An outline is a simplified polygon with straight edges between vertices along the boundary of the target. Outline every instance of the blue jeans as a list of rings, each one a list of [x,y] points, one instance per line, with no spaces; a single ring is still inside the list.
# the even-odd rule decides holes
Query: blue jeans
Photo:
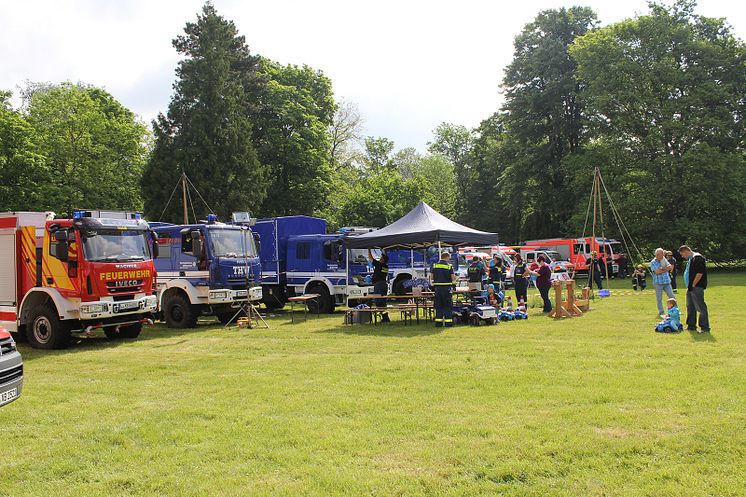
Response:
[[[666,284],[660,284],[654,283],[655,290],[658,309],[659,314],[665,314],[664,310],[665,308],[662,303],[662,293],[665,292],[669,298],[675,298],[672,288],[670,283]]]

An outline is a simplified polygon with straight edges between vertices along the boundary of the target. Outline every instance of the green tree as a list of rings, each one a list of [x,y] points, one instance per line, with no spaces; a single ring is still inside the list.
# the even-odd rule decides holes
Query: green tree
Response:
[[[392,157],[395,145],[392,140],[382,137],[366,137],[364,143],[364,153],[363,162],[364,166],[374,172],[385,169],[393,169],[395,166]]]
[[[456,203],[458,196],[453,163],[443,156],[437,155],[429,155],[421,158],[412,165],[410,181],[420,185],[420,199],[445,216],[454,219],[456,215]]]
[[[9,102],[10,92],[0,92],[0,211],[29,210],[44,210],[52,207],[48,191],[52,177],[43,157],[36,152],[36,146],[33,140],[34,136],[34,130],[21,113],[13,109]]]
[[[331,144],[329,130],[333,122],[335,109],[331,81],[321,72],[307,66],[283,65],[262,58],[259,65],[259,73],[267,83],[258,94],[258,104],[256,112],[252,113],[254,126],[253,140],[260,162],[270,168],[270,182],[267,196],[260,209],[262,216],[273,216],[295,214],[314,214],[326,204],[332,170]]]
[[[432,154],[443,156],[453,164],[456,187],[456,200],[455,204],[456,218],[465,222],[469,220],[472,207],[469,203],[472,199],[477,206],[481,199],[474,199],[471,187],[476,178],[469,159],[470,153],[474,143],[474,133],[464,126],[447,123],[441,123],[434,131],[434,140],[428,143],[428,151]]]
[[[359,158],[359,147],[361,144],[364,124],[364,120],[357,106],[354,102],[348,101],[343,99],[336,103],[333,121],[329,127],[330,147],[330,157],[335,169],[339,169],[343,167],[349,166]]]
[[[408,147],[398,151],[392,155],[391,160],[392,165],[399,171],[403,178],[408,179],[414,176],[416,170],[419,166],[423,158],[423,157],[414,147]]]
[[[341,217],[346,224],[382,227],[391,223],[404,215],[416,205],[423,196],[424,190],[423,184],[413,179],[405,180],[397,170],[377,170],[355,185],[341,207]]]
[[[80,84],[64,83],[58,85],[35,85],[33,92],[27,92],[28,98],[27,120],[32,129],[36,152],[44,158],[50,177],[43,190],[47,207],[62,212],[77,207],[112,209],[139,209],[143,206],[136,184],[140,179],[147,156],[149,134],[147,128],[136,119],[135,115],[102,89]]]
[[[694,15],[695,2],[680,1],[669,7],[653,3],[649,14],[620,22],[578,38],[570,53],[578,63],[577,78],[588,83],[587,105],[593,108],[595,137],[590,160],[596,160],[600,152],[611,159],[602,165],[607,174],[609,185],[634,236],[651,244],[676,246],[685,241],[718,257],[743,256],[746,252],[746,164],[743,153],[746,82],[746,52],[743,42],[735,38],[723,20]]]
[[[249,96],[259,94],[262,83],[257,73],[258,57],[251,55],[243,36],[239,36],[235,25],[218,14],[212,4],[207,2],[195,22],[187,23],[183,33],[173,41],[174,48],[184,59],[179,62],[173,96],[166,116],[160,114],[154,122],[155,146],[142,181],[146,213],[153,219],[159,218],[180,176],[184,171],[212,209],[225,219],[233,211],[256,211],[265,199],[268,185],[268,168],[259,164],[252,140],[252,125],[249,114],[257,110]],[[180,220],[178,202],[171,201],[163,218],[173,221]],[[208,209],[196,203],[202,214]]]
[[[505,74],[503,85],[505,91],[504,124],[510,146],[504,152],[509,152],[501,185],[504,193],[522,192],[520,202],[502,202],[508,217],[522,224],[513,231],[523,238],[554,236],[563,232],[573,211],[574,193],[568,188],[574,173],[567,169],[565,158],[570,154],[578,152],[584,140],[586,117],[579,97],[584,89],[582,81],[575,78],[575,61],[569,57],[568,48],[576,38],[585,34],[596,25],[596,14],[584,6],[543,11],[516,37],[514,57]]]

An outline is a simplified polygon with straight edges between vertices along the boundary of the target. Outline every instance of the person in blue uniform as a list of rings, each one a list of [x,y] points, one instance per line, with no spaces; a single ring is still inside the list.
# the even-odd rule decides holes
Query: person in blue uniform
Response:
[[[495,286],[499,290],[504,290],[504,283],[506,275],[506,269],[503,264],[503,260],[498,254],[494,254],[493,258],[490,262],[489,273],[489,282]]]
[[[599,290],[603,288],[602,280],[602,276],[604,268],[603,262],[599,259],[597,251],[593,251],[591,258],[587,261],[588,267],[588,286],[592,291],[594,282]]]
[[[529,282],[528,275],[529,277],[528,269],[520,254],[516,254],[515,259],[515,263],[513,267],[513,281],[515,292],[517,305],[519,306],[527,304],[527,293]]]
[[[388,257],[386,253],[382,252],[381,256],[377,261],[373,256],[372,251],[369,249],[368,253],[369,259],[374,268],[372,278],[374,294],[384,296],[388,294],[388,284],[387,282],[389,269],[388,266]],[[388,299],[382,298],[374,300],[377,308],[386,308]],[[391,322],[387,312],[381,314],[382,322]]]
[[[485,274],[484,266],[481,260],[476,256],[474,256],[471,263],[467,269],[468,281],[468,286],[470,291],[482,291],[482,281]]]
[[[452,310],[453,306],[453,287],[456,278],[452,267],[450,263],[451,256],[448,252],[441,253],[441,259],[432,265],[431,270],[433,285],[435,289],[434,301],[435,313],[435,323],[436,327],[449,327],[453,326]]]

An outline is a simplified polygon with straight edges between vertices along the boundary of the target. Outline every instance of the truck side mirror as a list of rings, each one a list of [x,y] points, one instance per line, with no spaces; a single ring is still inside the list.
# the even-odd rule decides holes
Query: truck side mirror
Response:
[[[195,230],[191,232],[192,242],[192,254],[198,258],[202,255],[203,247],[200,231]]]
[[[261,238],[260,234],[256,232],[252,232],[252,233],[256,247],[257,255],[261,253]]]

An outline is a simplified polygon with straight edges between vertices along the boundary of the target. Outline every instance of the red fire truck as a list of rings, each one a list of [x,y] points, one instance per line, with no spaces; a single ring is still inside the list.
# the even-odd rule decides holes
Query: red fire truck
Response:
[[[0,325],[17,334],[19,339],[27,338],[32,347],[48,349],[67,347],[73,333],[85,333],[102,328],[109,338],[136,338],[139,334],[143,323],[149,322],[157,307],[157,300],[154,294],[156,277],[151,252],[153,237],[147,223],[134,214],[94,211],[76,211],[71,219],[54,219],[53,213],[33,212],[16,212],[0,214]]]
[[[583,238],[556,238],[525,241],[525,246],[557,251],[563,258],[569,260],[576,272],[588,272],[589,264],[593,250],[604,257],[609,266],[609,274],[613,275],[619,271],[620,259],[626,256],[623,251],[623,246],[618,240],[587,237]]]

